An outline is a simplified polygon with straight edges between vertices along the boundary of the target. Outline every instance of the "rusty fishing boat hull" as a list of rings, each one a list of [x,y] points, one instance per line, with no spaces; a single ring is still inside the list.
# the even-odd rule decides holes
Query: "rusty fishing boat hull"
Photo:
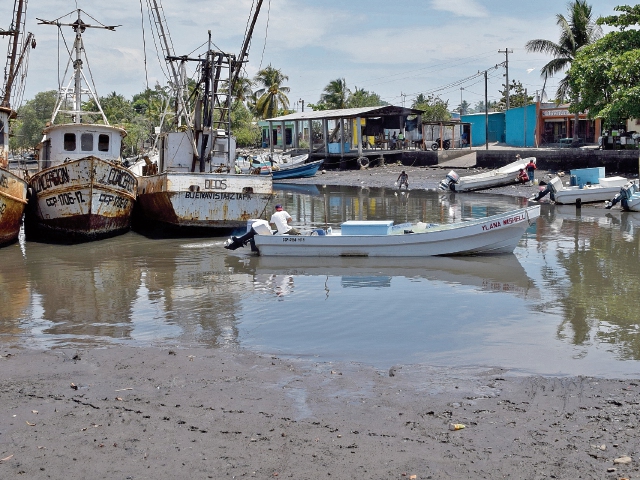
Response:
[[[132,213],[137,191],[137,179],[128,169],[118,164],[91,156],[43,169],[28,179],[32,195],[25,220],[25,232],[28,239],[66,243],[72,243],[97,240],[125,233],[130,229]]]
[[[28,186],[26,181],[5,169],[0,168],[0,247],[14,243],[18,238],[22,222],[23,215],[27,204],[27,198]]]
[[[138,178],[138,193],[135,211],[133,228],[153,236],[188,236],[201,235],[205,236],[222,235],[231,231],[246,228],[247,220],[262,217],[272,194],[272,178],[264,176],[227,173],[199,173],[165,172],[164,173]]]

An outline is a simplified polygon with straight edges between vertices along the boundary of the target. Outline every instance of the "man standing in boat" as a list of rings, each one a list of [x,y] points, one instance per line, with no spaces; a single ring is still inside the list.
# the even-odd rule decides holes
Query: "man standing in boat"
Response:
[[[274,225],[277,229],[277,235],[283,235],[285,234],[290,235],[300,235],[299,231],[289,225],[293,218],[283,209],[282,205],[278,204],[275,207],[276,212],[271,216],[270,223]]]

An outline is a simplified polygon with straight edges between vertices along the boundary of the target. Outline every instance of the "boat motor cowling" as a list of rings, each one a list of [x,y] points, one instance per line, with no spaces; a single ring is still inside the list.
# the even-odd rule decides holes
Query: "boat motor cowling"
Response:
[[[449,190],[449,189],[453,190],[453,185],[457,183],[459,181],[460,177],[456,172],[452,170],[446,175],[445,179],[442,180],[439,185],[439,189],[442,190]]]
[[[252,240],[255,235],[272,235],[272,232],[268,222],[265,220],[257,220],[250,224],[248,224],[248,232],[239,237],[233,236],[229,239],[225,241],[224,246],[225,249],[234,250],[246,246],[247,243],[251,242],[252,246],[252,251],[256,251]]]

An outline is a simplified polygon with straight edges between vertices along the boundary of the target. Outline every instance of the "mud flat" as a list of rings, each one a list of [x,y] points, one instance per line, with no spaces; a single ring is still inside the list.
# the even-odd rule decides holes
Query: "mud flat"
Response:
[[[297,360],[233,349],[178,349],[117,347],[98,349],[40,351],[4,348],[1,359],[0,477],[4,478],[129,479],[216,478],[374,479],[511,478],[637,478],[640,444],[638,408],[639,381],[625,379],[523,377],[499,368],[474,367],[459,369],[398,365],[385,372],[359,364],[316,363],[307,359]],[[450,430],[451,423],[465,425],[461,430]]]

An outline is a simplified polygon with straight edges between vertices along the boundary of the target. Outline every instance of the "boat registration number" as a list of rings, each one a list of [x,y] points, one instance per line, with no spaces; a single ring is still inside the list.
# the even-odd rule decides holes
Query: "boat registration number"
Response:
[[[301,237],[293,236],[291,237],[283,237],[283,242],[304,242],[305,240],[305,238]]]

